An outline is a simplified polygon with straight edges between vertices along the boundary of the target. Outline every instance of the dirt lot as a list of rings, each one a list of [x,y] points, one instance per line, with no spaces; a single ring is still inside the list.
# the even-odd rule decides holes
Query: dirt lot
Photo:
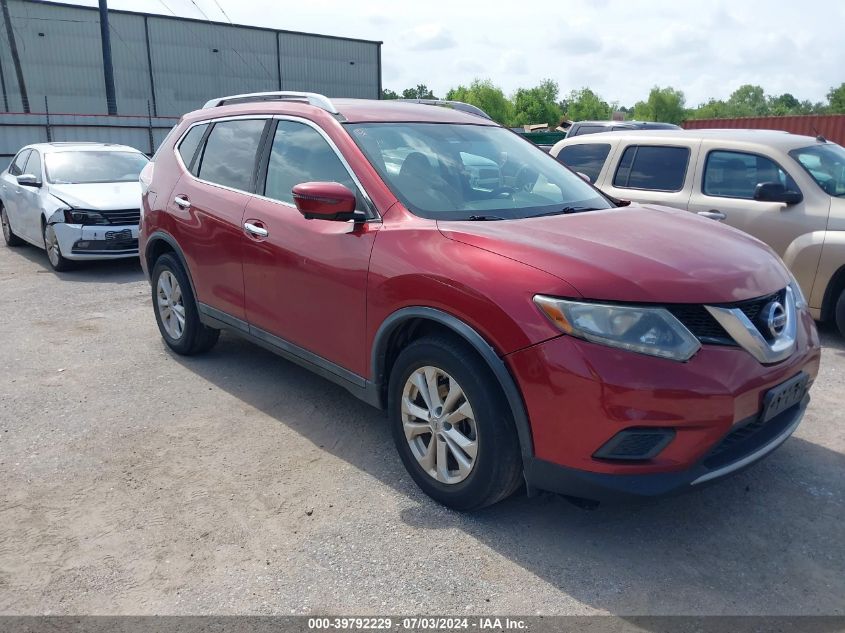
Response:
[[[829,329],[823,329],[823,365],[808,415],[794,437],[770,458],[736,477],[698,493],[640,507],[581,510],[556,497],[515,498],[478,514],[460,515],[437,506],[415,488],[396,456],[382,415],[335,386],[271,354],[225,334],[212,354],[187,360],[167,353],[156,330],[146,283],[136,262],[93,265],[60,276],[47,271],[43,251],[0,248],[0,369],[0,613],[103,614],[309,613],[726,614],[843,614],[845,600],[845,343]]]

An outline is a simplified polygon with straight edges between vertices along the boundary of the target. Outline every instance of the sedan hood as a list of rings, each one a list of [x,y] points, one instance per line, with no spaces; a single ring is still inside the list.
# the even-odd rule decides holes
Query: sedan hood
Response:
[[[448,238],[500,254],[557,276],[575,288],[585,299],[657,303],[727,303],[759,297],[782,289],[789,281],[789,275],[781,261],[768,246],[735,229],[684,211],[662,207],[634,205],[616,209],[520,220],[475,222],[438,222],[439,229]]]
[[[73,208],[99,210],[134,209],[141,208],[141,194],[140,183],[136,181],[131,182],[80,184],[48,184],[48,192]]]

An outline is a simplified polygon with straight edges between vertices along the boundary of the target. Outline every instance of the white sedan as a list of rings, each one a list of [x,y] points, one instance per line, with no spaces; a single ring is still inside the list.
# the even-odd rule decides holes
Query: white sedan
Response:
[[[57,271],[67,270],[74,260],[111,259],[137,256],[141,195],[139,173],[148,162],[147,156],[133,148],[119,145],[95,143],[43,143],[28,145],[20,150],[7,169],[0,173],[0,218],[5,241],[8,246],[16,246],[28,242],[46,250],[50,265]]]

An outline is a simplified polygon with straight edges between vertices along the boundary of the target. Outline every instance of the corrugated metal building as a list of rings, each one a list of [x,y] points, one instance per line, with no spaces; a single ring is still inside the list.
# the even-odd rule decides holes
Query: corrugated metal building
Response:
[[[109,17],[118,117],[78,116],[107,114],[107,107],[98,9],[35,0],[8,0],[9,13],[32,114],[22,115],[24,109],[5,25],[0,27],[0,155],[12,155],[23,141],[58,140],[109,140],[133,145],[144,151],[151,152],[177,118],[215,96],[267,90],[306,90],[337,97],[379,98],[381,90],[381,42],[311,34],[133,12],[109,10]],[[47,129],[46,111],[54,128]]]
[[[835,115],[804,115],[743,117],[724,119],[704,119],[684,121],[682,125],[685,129],[710,129],[717,128],[740,129],[767,129],[780,130],[810,136],[822,135],[828,140],[845,146],[845,113]]]

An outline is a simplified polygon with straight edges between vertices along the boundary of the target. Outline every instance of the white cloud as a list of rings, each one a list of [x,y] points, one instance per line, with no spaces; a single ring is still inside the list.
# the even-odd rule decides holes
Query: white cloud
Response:
[[[431,51],[447,49],[457,46],[457,43],[449,30],[440,25],[430,24],[424,24],[415,27],[405,32],[402,38],[408,49],[418,51]]]

